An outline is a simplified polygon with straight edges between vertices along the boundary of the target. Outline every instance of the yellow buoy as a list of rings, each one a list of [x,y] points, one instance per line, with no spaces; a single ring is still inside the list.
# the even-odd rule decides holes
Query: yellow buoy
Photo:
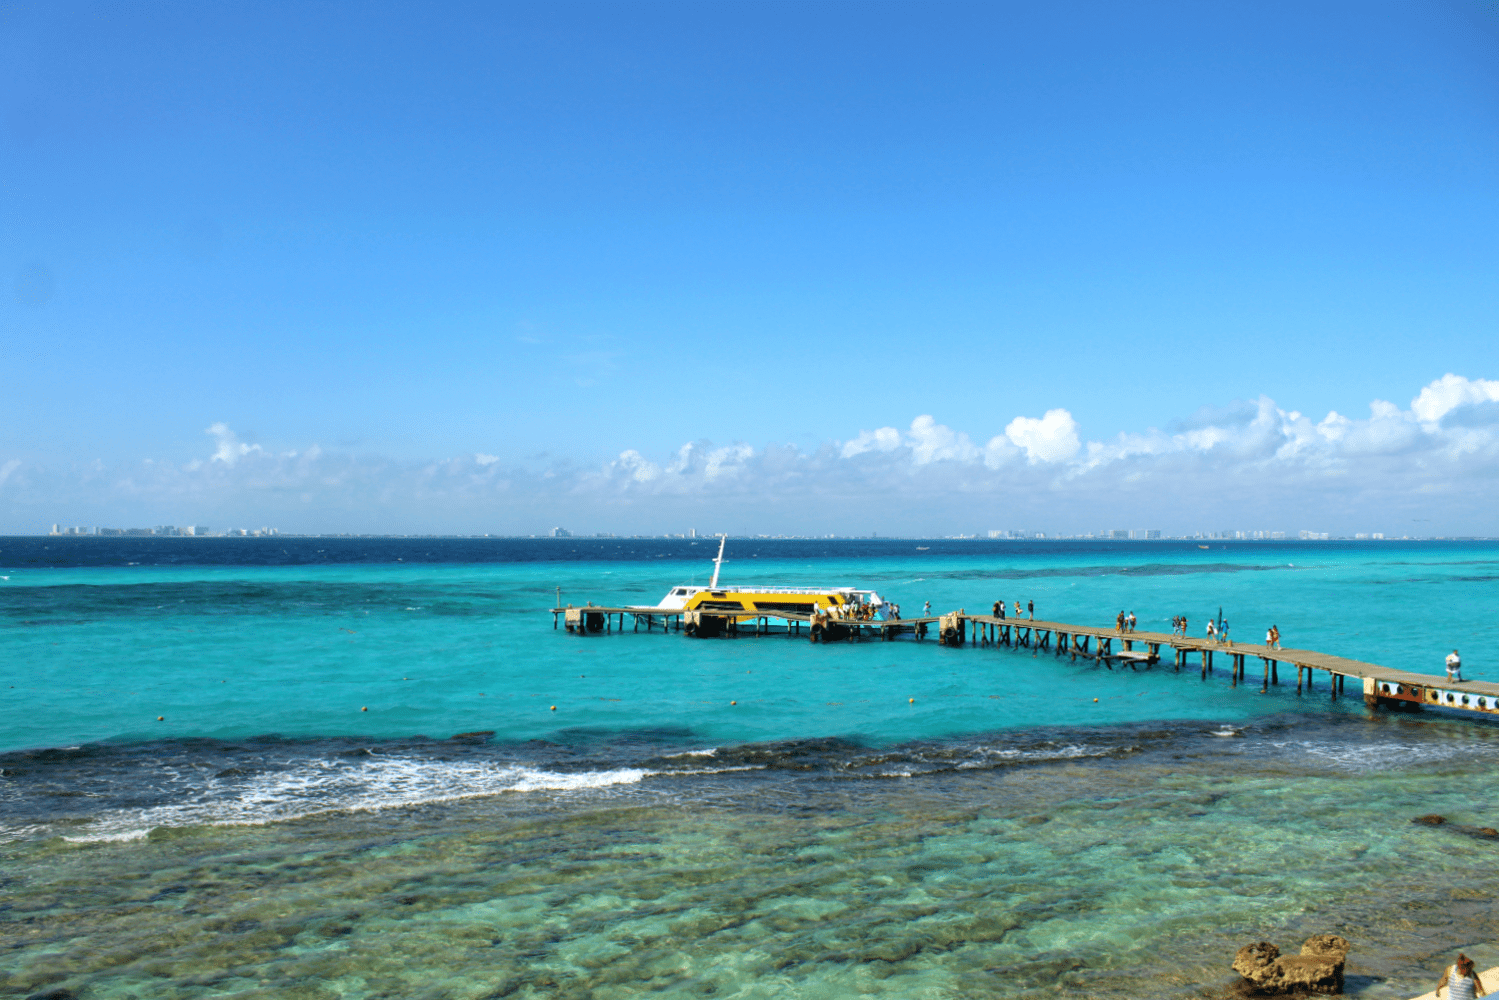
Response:
[[[362,713],[363,712],[367,712],[367,706],[365,706],[361,708]]]
[[[556,707],[557,706],[553,705],[549,707],[551,711],[556,711]]]
[[[162,716],[158,716],[156,721],[164,721],[164,717]]]
[[[914,704],[914,698],[908,698],[908,703]]]
[[[737,706],[737,700],[732,700],[731,702],[731,706]]]
[[[1098,703],[1100,701],[1099,700],[1096,696],[1093,700],[1094,703]]]

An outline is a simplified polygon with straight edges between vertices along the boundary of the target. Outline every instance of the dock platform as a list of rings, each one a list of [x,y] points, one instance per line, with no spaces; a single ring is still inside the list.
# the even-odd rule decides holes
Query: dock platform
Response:
[[[1453,681],[1317,651],[1194,638],[1177,633],[1121,630],[1036,619],[1002,618],[959,611],[935,616],[887,620],[832,619],[831,628],[813,629],[811,616],[784,611],[731,615],[655,607],[553,607],[554,628],[564,621],[568,631],[582,634],[624,631],[627,618],[633,621],[631,630],[719,637],[798,635],[817,640],[893,640],[908,636],[919,641],[934,633],[938,645],[997,646],[1092,659],[1107,667],[1149,668],[1162,662],[1167,648],[1173,669],[1180,673],[1194,655],[1202,680],[1215,673],[1215,660],[1228,668],[1233,686],[1247,683],[1248,661],[1260,660],[1261,692],[1280,684],[1280,666],[1295,667],[1297,694],[1314,692],[1317,671],[1327,674],[1324,684],[1333,700],[1347,695],[1346,682],[1351,676],[1367,704],[1412,709],[1428,706],[1499,715],[1499,684],[1482,681]]]

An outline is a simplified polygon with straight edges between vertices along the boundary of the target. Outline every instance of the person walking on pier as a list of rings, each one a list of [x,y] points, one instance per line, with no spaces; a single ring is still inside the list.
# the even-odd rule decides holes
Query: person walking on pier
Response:
[[[1461,671],[1461,661],[1458,650],[1454,649],[1445,659],[1447,678],[1449,682],[1462,682]]]
[[[1002,600],[994,602],[992,612],[992,616],[998,619],[1004,619],[1005,613],[1004,603]]]
[[[1188,634],[1189,623],[1187,616],[1184,615],[1179,618],[1180,626],[1181,637],[1186,638]]]
[[[1436,997],[1441,998],[1441,992],[1444,986],[1448,987],[1448,1000],[1473,1000],[1477,997],[1484,996],[1487,992],[1474,968],[1473,961],[1460,952],[1454,965],[1445,970],[1435,990]]]
[[[1031,600],[1027,602],[1028,615],[1029,619],[1034,620],[1034,601]]]
[[[1265,636],[1265,645],[1267,649],[1273,648],[1274,640],[1274,628],[1272,626],[1267,629]]]
[[[931,605],[929,600],[925,602],[923,612],[923,617],[930,617],[931,611]]]
[[[1217,638],[1217,632],[1215,622],[1211,619],[1209,619],[1206,626],[1206,640],[1210,642],[1216,642]]]
[[[1221,622],[1219,640],[1224,644],[1232,646],[1232,644],[1229,638],[1229,624],[1226,619]]]
[[[1124,631],[1125,621],[1125,614],[1122,609],[1116,617],[1116,631],[1121,633]]]
[[[1135,613],[1131,610],[1126,618],[1127,626],[1127,631],[1132,632],[1136,631],[1137,619]]]

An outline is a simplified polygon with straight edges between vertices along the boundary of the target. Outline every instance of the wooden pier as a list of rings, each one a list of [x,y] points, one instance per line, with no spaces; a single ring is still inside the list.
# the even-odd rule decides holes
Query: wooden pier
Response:
[[[1220,666],[1228,668],[1233,687],[1248,683],[1249,661],[1257,659],[1261,693],[1281,683],[1280,667],[1295,668],[1297,695],[1317,691],[1316,672],[1326,673],[1321,685],[1333,700],[1347,696],[1346,680],[1353,677],[1366,705],[1413,709],[1429,706],[1499,715],[1499,683],[1474,681],[1457,682],[1315,651],[1192,638],[1178,634],[1076,625],[1053,621],[974,615],[961,611],[938,616],[889,620],[834,619],[815,630],[810,616],[786,612],[728,615],[677,609],[591,606],[552,609],[555,624],[581,635],[624,630],[628,618],[633,631],[677,632],[704,637],[800,635],[819,640],[892,640],[905,636],[920,640],[933,636],[938,644],[992,646],[1092,659],[1106,667],[1151,668],[1167,658],[1178,673],[1194,658],[1203,681]]]

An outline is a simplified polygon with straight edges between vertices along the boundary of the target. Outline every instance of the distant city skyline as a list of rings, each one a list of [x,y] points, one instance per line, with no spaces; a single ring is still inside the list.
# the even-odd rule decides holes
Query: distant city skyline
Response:
[[[1155,529],[1112,529],[1076,534],[1055,532],[991,529],[986,533],[930,535],[745,534],[698,534],[694,528],[684,532],[652,534],[630,534],[610,532],[575,533],[560,526],[539,534],[442,534],[348,533],[344,532],[286,533],[271,527],[214,530],[199,526],[180,528],[169,526],[119,528],[54,525],[46,535],[54,537],[79,537],[102,538],[137,537],[219,538],[226,537],[407,537],[571,539],[575,540],[664,538],[685,540],[748,539],[923,539],[1029,541],[1046,540],[1167,541],[1200,540],[1217,541],[1440,540],[1450,536],[1387,536],[1384,532],[1357,532],[1349,536],[1303,529],[1296,532],[1260,530],[1228,530],[1169,535]],[[1489,536],[1451,536],[1487,540]]]

